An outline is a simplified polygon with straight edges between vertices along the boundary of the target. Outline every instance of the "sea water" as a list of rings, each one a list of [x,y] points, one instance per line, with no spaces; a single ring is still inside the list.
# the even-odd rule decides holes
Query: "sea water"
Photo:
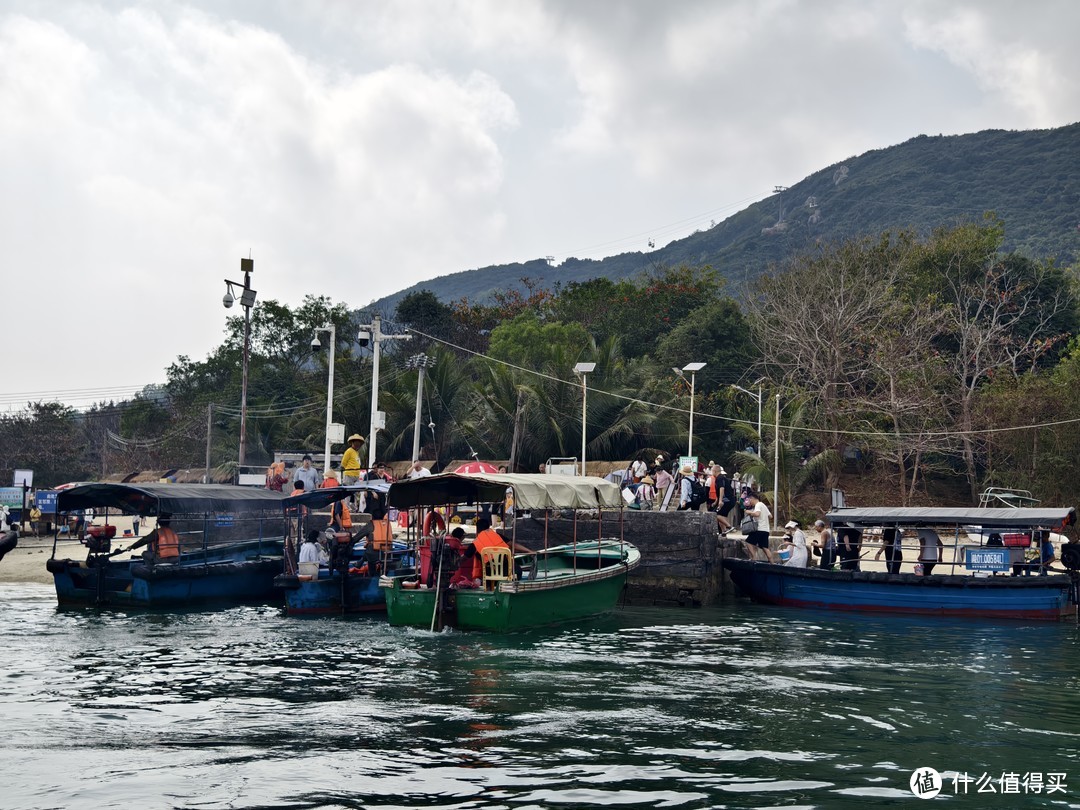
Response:
[[[714,808],[905,806],[916,802],[911,776],[931,768],[941,775],[939,802],[989,808],[1080,806],[1080,634],[1074,624],[999,623],[804,611],[736,603],[709,609],[623,609],[594,621],[504,636],[394,629],[378,618],[293,619],[271,606],[179,613],[57,609],[51,588],[38,585],[1,585],[0,808],[483,808],[597,807]]]

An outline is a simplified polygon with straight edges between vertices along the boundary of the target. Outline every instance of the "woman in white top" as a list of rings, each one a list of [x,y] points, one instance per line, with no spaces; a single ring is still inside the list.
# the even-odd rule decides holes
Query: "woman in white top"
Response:
[[[301,546],[298,562],[303,563],[319,563],[320,557],[318,542],[319,532],[316,530],[310,530],[305,541]]]
[[[784,527],[792,532],[790,541],[781,545],[779,550],[790,549],[791,555],[783,564],[789,566],[803,568],[807,567],[808,558],[807,541],[806,535],[801,529],[797,521],[789,521]]]

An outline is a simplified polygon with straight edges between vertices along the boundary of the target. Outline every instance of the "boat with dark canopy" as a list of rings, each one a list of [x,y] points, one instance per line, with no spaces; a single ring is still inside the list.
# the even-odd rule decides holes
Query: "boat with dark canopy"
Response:
[[[640,552],[621,538],[623,500],[618,485],[600,478],[557,475],[485,474],[448,473],[393,483],[387,500],[391,508],[419,510],[418,526],[430,524],[423,513],[441,506],[503,502],[507,489],[512,490],[515,511],[530,510],[534,519],[553,510],[575,510],[573,542],[548,547],[546,530],[543,548],[515,556],[501,549],[483,549],[480,556],[481,577],[474,587],[450,587],[451,575],[461,559],[446,537],[437,534],[420,538],[419,575],[401,574],[384,576],[379,583],[385,591],[390,625],[438,629],[444,627],[505,632],[589,617],[614,609],[622,593],[629,573],[640,563]],[[605,537],[602,519],[596,539],[577,538],[577,509],[601,514],[610,509],[619,515],[607,525],[620,529],[618,537]],[[514,535],[507,538],[513,546]]]
[[[1061,561],[1067,573],[1018,577],[1010,547],[992,541],[995,535],[1015,536],[1029,542],[1049,530],[1059,531],[1077,521],[1074,508],[915,508],[870,507],[834,509],[825,518],[835,531],[840,530],[912,529],[927,530],[936,538],[949,537],[954,559],[948,563],[938,556],[932,574],[868,572],[795,567],[754,560],[726,558],[723,564],[740,590],[756,601],[772,604],[814,608],[996,618],[1054,620],[1077,614],[1080,542],[1062,545]],[[968,536],[964,526],[981,526],[981,534]]]
[[[284,593],[288,615],[332,615],[386,611],[385,593],[378,585],[382,573],[413,574],[412,555],[404,542],[389,537],[389,523],[383,522],[384,532],[380,535],[379,524],[370,522],[370,516],[362,513],[352,516],[354,533],[328,531],[329,517],[316,512],[361,492],[372,490],[386,494],[391,484],[381,481],[362,481],[347,487],[323,488],[288,497],[281,503],[288,518],[289,530],[285,546],[285,571],[275,578],[275,583]],[[323,563],[298,563],[298,552],[301,541],[312,530],[318,530],[327,558]]]
[[[149,607],[183,607],[207,603],[235,603],[281,599],[272,582],[283,566],[284,519],[281,511],[282,492],[226,485],[178,484],[127,484],[93,483],[78,485],[62,491],[57,496],[57,513],[68,514],[90,509],[104,518],[104,525],[92,527],[81,541],[88,551],[83,560],[57,558],[58,529],[47,568],[52,574],[60,605],[111,605]],[[154,532],[142,538],[132,538],[130,545],[114,548],[116,526],[109,521],[110,515],[135,515],[169,521],[180,542],[177,555],[165,558],[154,555],[152,548],[134,553],[153,544]]]

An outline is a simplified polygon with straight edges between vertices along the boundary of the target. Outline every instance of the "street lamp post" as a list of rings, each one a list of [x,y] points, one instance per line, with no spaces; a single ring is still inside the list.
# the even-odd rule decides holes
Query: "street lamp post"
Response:
[[[762,431],[762,404],[763,398],[761,384],[758,385],[757,394],[738,385],[732,384],[731,387],[740,391],[752,397],[756,400],[758,409],[757,427],[758,439],[758,453],[760,456],[761,450],[760,446],[763,440]]]
[[[707,364],[703,362],[693,362],[688,364],[681,369],[675,368],[672,369],[685,383],[686,379],[681,372],[689,371],[692,374],[689,383],[691,389],[689,419],[688,456],[692,457],[693,438],[694,408],[696,372],[704,368]]]
[[[376,460],[376,443],[377,431],[385,426],[385,414],[381,414],[378,409],[380,345],[383,340],[406,340],[411,339],[412,335],[388,335],[383,333],[381,329],[381,316],[375,314],[371,324],[362,324],[358,336],[358,340],[361,346],[366,346],[369,339],[373,345],[372,385],[370,419],[370,430],[368,440],[368,469],[373,468]]]
[[[331,469],[331,438],[332,412],[334,389],[335,356],[336,344],[336,325],[331,323],[317,328],[316,327],[311,346],[313,350],[318,350],[321,346],[318,336],[320,332],[329,332],[328,394],[327,399],[324,456],[324,474]]]
[[[245,311],[242,362],[242,382],[239,450],[239,466],[243,467],[245,463],[246,435],[246,414],[250,341],[250,330],[251,310],[254,305],[256,297],[256,291],[250,286],[250,277],[253,270],[253,258],[241,258],[241,270],[244,274],[244,280],[240,297],[240,303]],[[240,282],[225,280],[227,289],[222,301],[225,308],[231,308],[235,300],[234,287],[241,287]]]
[[[775,420],[774,451],[774,475],[773,498],[773,514],[774,520],[776,520],[779,512],[778,497],[778,481],[779,459],[780,437],[780,394],[775,394],[776,412]]]
[[[587,426],[587,411],[586,407],[587,399],[587,374],[593,372],[596,367],[596,363],[581,362],[576,364],[573,371],[581,377],[582,385],[582,409],[581,432],[581,475],[586,476],[586,448]]]
[[[419,460],[421,417],[421,409],[425,369],[433,365],[435,360],[422,353],[410,357],[405,366],[418,369],[418,384],[417,388],[412,457],[414,463]]]

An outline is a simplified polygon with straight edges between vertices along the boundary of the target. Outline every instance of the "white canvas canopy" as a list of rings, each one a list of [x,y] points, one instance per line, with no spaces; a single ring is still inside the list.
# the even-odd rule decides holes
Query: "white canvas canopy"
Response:
[[[609,508],[619,510],[623,505],[619,486],[598,477],[533,474],[467,474],[446,473],[422,478],[396,482],[391,486],[388,498],[389,505],[399,509],[420,506],[436,506],[461,503],[488,503],[503,501],[507,487],[513,490],[515,508],[529,510],[570,508],[583,509]]]

